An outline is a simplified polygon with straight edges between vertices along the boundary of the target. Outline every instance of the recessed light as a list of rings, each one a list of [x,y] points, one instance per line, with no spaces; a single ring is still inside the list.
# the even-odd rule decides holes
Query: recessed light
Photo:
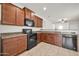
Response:
[[[45,12],[47,8],[45,7],[43,7],[43,9]]]

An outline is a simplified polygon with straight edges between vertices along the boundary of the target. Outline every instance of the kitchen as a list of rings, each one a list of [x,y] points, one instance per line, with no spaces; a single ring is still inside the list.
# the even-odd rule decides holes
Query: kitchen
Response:
[[[0,28],[0,34],[1,32],[0,39],[1,37],[0,42],[0,47],[1,47],[0,51],[1,55],[5,56],[8,55],[10,56],[15,55],[32,55],[32,53],[35,55],[40,55],[40,54],[45,55],[46,55],[46,50],[44,54],[43,54],[40,52],[39,53],[40,48],[43,49],[40,51],[45,51],[44,50],[43,44],[44,44],[50,47],[51,48],[53,48],[49,46],[55,45],[58,50],[59,47],[59,49],[64,52],[62,53],[67,53],[62,50],[68,49],[66,50],[70,51],[66,54],[59,53],[59,55],[79,55],[78,53],[79,49],[78,36],[79,32],[78,31],[79,28],[78,27],[79,20],[78,16],[79,12],[78,13],[79,7],[78,9],[79,5],[79,4],[74,4],[76,3],[70,4],[63,4],[61,3],[57,4],[58,3],[53,4],[55,3],[49,4],[50,3],[44,4],[45,3],[41,4],[34,4],[24,3],[26,4],[22,3],[2,3],[4,4],[0,4],[0,23],[1,21]],[[47,55],[54,55],[50,53],[49,53],[47,49]],[[34,49],[35,48],[39,49],[36,51]],[[28,52],[31,51],[32,51],[32,48],[34,50],[33,52]],[[21,54],[24,52],[26,54]],[[42,46],[42,47],[39,46],[41,45],[43,45]],[[38,54],[35,54],[37,52]],[[35,51],[36,52],[34,53],[34,51]],[[42,44],[40,43],[42,42],[42,43]],[[55,55],[57,55],[56,53]]]

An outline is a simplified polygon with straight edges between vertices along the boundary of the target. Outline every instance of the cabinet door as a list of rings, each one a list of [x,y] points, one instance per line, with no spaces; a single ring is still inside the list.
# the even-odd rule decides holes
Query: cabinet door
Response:
[[[17,39],[17,53],[20,53],[27,49],[27,37],[25,36],[18,36]]]
[[[8,3],[3,3],[2,6],[2,24],[13,24],[11,25],[15,24],[15,10],[16,12],[15,8],[17,8],[13,5]]]
[[[46,42],[46,33],[41,33],[41,41]]]
[[[36,27],[41,27],[39,26],[40,22],[39,17],[37,17],[36,20],[36,25],[37,23]]]
[[[16,8],[16,25],[24,25],[24,11],[22,9],[18,8]]]
[[[24,8],[24,18],[32,19],[31,18],[31,11],[27,8],[24,7],[23,10]]]
[[[44,26],[43,25],[43,21],[44,20],[40,19],[40,27]]]
[[[35,27],[42,27],[42,19],[37,16],[34,16]]]
[[[38,19],[37,16],[34,15],[34,20],[33,18],[34,22],[36,28],[38,25],[37,21],[38,23]]]
[[[4,55],[16,55],[17,42],[15,38],[9,38],[7,39],[3,39],[3,51]]]
[[[3,52],[4,54],[2,55],[9,55],[7,56],[13,55],[11,56],[16,55],[22,52],[27,49],[27,36],[19,36],[15,37],[6,39],[3,39]]]
[[[62,35],[61,34],[57,34],[56,33],[55,38],[56,36],[55,45],[60,46],[62,46]]]
[[[55,33],[49,33],[47,36],[47,42],[54,45],[61,46],[62,46],[62,38],[61,34]]]
[[[54,44],[55,40],[55,36],[53,34],[49,33],[47,35],[47,42],[51,44]]]
[[[38,27],[42,27],[42,19],[38,18],[37,22],[38,26]]]
[[[37,33],[37,41],[38,43],[41,42],[41,33]]]
[[[45,33],[37,33],[37,40],[40,42],[47,42],[47,34]]]
[[[27,18],[31,19],[31,14],[30,10],[27,9],[26,15],[26,19]]]

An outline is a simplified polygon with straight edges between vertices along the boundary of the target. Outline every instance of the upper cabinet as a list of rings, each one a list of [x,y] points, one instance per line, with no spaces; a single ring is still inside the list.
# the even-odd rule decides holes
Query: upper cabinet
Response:
[[[39,16],[33,15],[36,13],[31,10],[25,7],[23,9],[14,5],[10,3],[2,3],[4,4],[0,4],[0,10],[1,14],[0,12],[1,16],[0,18],[1,24],[9,25],[13,25],[24,26],[24,22],[25,20],[23,19],[28,19],[34,21],[35,26],[33,27],[42,27],[42,20],[43,22],[42,18],[38,17]]]
[[[25,7],[23,8],[24,10],[24,18],[27,18],[33,20],[33,13],[35,13],[31,10]]]
[[[23,9],[19,8],[16,8],[16,25],[24,25],[24,13]]]
[[[2,14],[1,13],[2,18],[1,21],[2,23],[2,24],[15,25],[22,25],[20,26],[24,25],[24,13],[23,9],[20,8],[12,4],[8,3],[4,3],[0,6],[3,6],[1,8],[2,12],[1,10]]]
[[[37,16],[34,15],[33,18],[35,25],[36,28],[38,24],[37,22],[38,22]]]
[[[1,13],[2,17],[2,24],[9,24],[14,25],[15,23],[15,19],[16,15],[15,17],[16,11],[16,7],[13,5],[8,3],[4,3],[3,5],[2,3],[2,15]]]
[[[41,27],[42,27],[43,23],[43,20],[40,18],[39,17],[37,23],[39,24],[36,26]]]
[[[35,15],[34,16],[35,27],[42,27],[43,21],[41,18]]]
[[[34,21],[35,27],[42,27],[42,18],[39,17],[33,14],[35,13],[31,10],[25,7],[23,8],[24,10],[24,18],[26,18]]]

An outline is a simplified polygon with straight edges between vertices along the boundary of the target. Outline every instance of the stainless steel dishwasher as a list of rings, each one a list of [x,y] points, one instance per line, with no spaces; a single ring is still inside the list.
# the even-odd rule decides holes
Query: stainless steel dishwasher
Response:
[[[64,48],[70,49],[76,51],[77,51],[77,35],[65,34],[62,35],[63,39],[63,44],[62,44]]]

